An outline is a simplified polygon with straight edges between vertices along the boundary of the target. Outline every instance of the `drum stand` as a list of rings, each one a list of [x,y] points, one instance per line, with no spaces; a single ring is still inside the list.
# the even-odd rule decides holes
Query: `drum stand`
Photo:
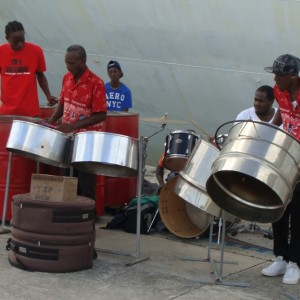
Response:
[[[136,233],[136,243],[135,260],[126,264],[126,266],[130,266],[149,259],[151,257],[147,257],[141,258],[140,255],[140,236],[141,214],[141,200],[143,183],[145,170],[145,163],[147,155],[147,151],[146,151],[149,138],[160,132],[165,128],[166,124],[162,124],[160,130],[147,137],[140,136],[138,146],[139,144],[138,167],[137,193],[137,210]],[[126,256],[135,256],[131,254],[119,251],[115,251],[97,248],[94,249],[98,252],[107,253]]]
[[[4,199],[2,216],[2,220],[0,234],[8,233],[12,231],[11,230],[10,228],[5,226],[6,217],[7,211],[7,207],[9,192],[10,182],[11,176],[11,172],[12,154],[13,156],[12,152],[9,152],[9,156],[7,173],[6,182],[5,192]]]
[[[223,273],[223,265],[224,263],[231,264],[237,264],[237,262],[231,261],[224,261],[225,236],[226,226],[226,220],[224,217],[224,213],[222,213],[222,228],[221,232],[219,230],[218,239],[219,242],[219,238],[220,232],[221,234],[221,239],[220,260],[216,260],[212,259],[211,254],[212,239],[213,231],[213,222],[214,218],[215,217],[211,216],[211,221],[209,235],[209,241],[207,259],[200,259],[188,257],[183,257],[182,260],[193,261],[206,262],[210,262],[212,266],[215,279],[212,283],[212,281],[196,280],[192,279],[191,281],[197,283],[206,283],[204,284],[211,283],[221,285],[241,287],[250,287],[249,283],[223,281],[222,277]],[[216,265],[216,263],[220,263],[220,267],[219,272]]]
[[[145,139],[141,136],[139,140],[139,148],[138,163],[138,167],[137,200],[137,210],[136,233],[136,243],[135,260],[126,264],[126,266],[130,266],[144,261],[149,259],[151,257],[147,257],[141,258],[140,255],[140,235],[141,213],[141,198],[143,182],[143,169],[145,162],[146,153],[145,150],[147,143],[147,139]],[[109,253],[119,255],[130,256],[134,256],[134,255],[117,251],[113,251],[104,249],[94,248],[98,252]]]

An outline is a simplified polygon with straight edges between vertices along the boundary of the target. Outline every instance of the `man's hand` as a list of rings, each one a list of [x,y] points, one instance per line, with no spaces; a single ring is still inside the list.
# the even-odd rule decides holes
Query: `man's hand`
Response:
[[[51,96],[47,99],[49,106],[52,106],[58,103],[58,98],[54,96]]]
[[[74,131],[75,129],[73,125],[74,124],[67,123],[63,123],[65,124],[62,124],[55,129],[64,133],[70,133]]]

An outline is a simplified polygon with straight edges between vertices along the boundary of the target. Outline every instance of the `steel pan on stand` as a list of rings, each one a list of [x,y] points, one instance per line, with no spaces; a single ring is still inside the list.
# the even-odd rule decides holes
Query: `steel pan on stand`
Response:
[[[245,220],[263,223],[270,223],[280,219],[287,205],[291,199],[294,187],[299,178],[300,146],[298,141],[288,133],[275,126],[269,124],[252,121],[236,123],[228,133],[228,137],[221,151],[219,156],[214,162],[212,166],[211,174],[207,181],[206,186],[208,193],[215,203],[228,212],[240,218]]]
[[[115,176],[132,176],[136,175],[138,177],[137,192],[137,213],[136,236],[136,260],[132,262],[127,263],[128,266],[147,260],[149,257],[140,258],[140,237],[141,215],[141,200],[144,160],[144,138],[141,137],[137,140],[126,136],[100,132],[83,132],[75,135],[74,148],[71,164],[88,172],[96,174],[111,174]],[[81,154],[81,152],[84,148],[80,148],[81,142],[87,142],[87,141],[91,142],[93,146],[93,149],[87,148],[86,156]],[[121,255],[131,255],[127,253],[115,252],[110,250],[102,249],[96,249],[96,251]],[[108,152],[104,149],[105,144],[109,150]],[[95,152],[94,148],[100,152]]]
[[[183,170],[179,174],[177,183],[174,189],[175,193],[187,203],[194,212],[198,211],[207,215],[208,219],[208,226],[210,223],[209,234],[208,253],[206,259],[188,258],[182,258],[185,260],[205,262],[211,262],[216,279],[216,282],[226,285],[228,284],[222,281],[222,277],[224,260],[225,234],[226,228],[226,221],[236,223],[240,221],[239,219],[227,213],[215,204],[209,197],[205,187],[206,181],[210,173],[211,166],[219,154],[219,150],[210,143],[201,140],[196,145]],[[215,264],[215,260],[211,258],[212,239],[214,223],[213,221],[214,217],[219,217],[220,225],[222,229],[219,231],[218,238],[218,244],[221,239],[221,250],[220,268],[218,272]],[[231,286],[249,286],[246,283],[227,283]],[[235,264],[235,262],[224,262],[227,263],[231,263]]]
[[[28,193],[30,189],[31,174],[36,173],[37,169],[37,165],[35,161],[26,158],[21,156],[16,155],[12,156],[6,149],[7,140],[8,140],[10,131],[14,120],[20,120],[34,123],[41,120],[37,118],[9,115],[0,115],[0,133],[1,137],[0,142],[0,198],[2,209],[1,211],[6,215],[2,218],[2,223],[6,221],[11,219],[11,200],[13,195],[18,194]],[[11,175],[9,181],[7,200],[7,206],[5,212],[4,212],[7,177],[8,171],[10,171]],[[11,156],[11,170],[7,170],[9,169],[9,156]]]
[[[34,160],[52,165],[66,168],[69,167],[72,149],[72,137],[57,130],[40,125],[23,121],[15,120],[13,122],[9,138],[7,142],[6,149],[12,152]]]
[[[123,135],[100,132],[94,132],[90,131],[88,132],[82,132],[75,134],[73,152],[71,160],[71,165],[75,168],[86,172],[116,177],[129,177],[138,175],[138,143],[137,139],[131,138]]]
[[[71,165],[75,168],[90,173],[108,176],[123,177],[129,177],[138,176],[137,192],[137,213],[136,252],[136,261],[126,264],[129,265],[138,263],[148,259],[150,257],[140,258],[140,235],[141,213],[141,201],[142,181],[143,177],[142,172],[144,163],[143,158],[143,145],[144,141],[142,136],[139,140],[124,135],[102,132],[82,132],[75,134],[73,152],[71,160]],[[113,252],[105,249],[95,249],[99,252]],[[124,255],[119,253],[114,253],[118,254]]]

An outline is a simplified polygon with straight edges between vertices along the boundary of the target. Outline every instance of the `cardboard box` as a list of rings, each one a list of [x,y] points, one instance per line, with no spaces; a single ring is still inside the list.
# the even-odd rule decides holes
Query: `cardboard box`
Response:
[[[74,201],[76,198],[77,192],[78,178],[74,177],[56,176],[52,175],[40,174],[32,174],[31,181],[30,194],[30,198],[36,200],[41,200],[57,202],[70,201]]]

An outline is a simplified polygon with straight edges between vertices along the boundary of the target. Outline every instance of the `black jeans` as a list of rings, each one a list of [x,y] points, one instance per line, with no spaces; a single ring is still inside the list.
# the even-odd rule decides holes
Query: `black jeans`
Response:
[[[273,249],[275,256],[283,256],[286,261],[290,261],[295,262],[300,266],[300,183],[298,183],[295,188],[293,192],[293,196],[291,201],[288,205],[281,219],[278,221],[272,224],[274,240]]]

